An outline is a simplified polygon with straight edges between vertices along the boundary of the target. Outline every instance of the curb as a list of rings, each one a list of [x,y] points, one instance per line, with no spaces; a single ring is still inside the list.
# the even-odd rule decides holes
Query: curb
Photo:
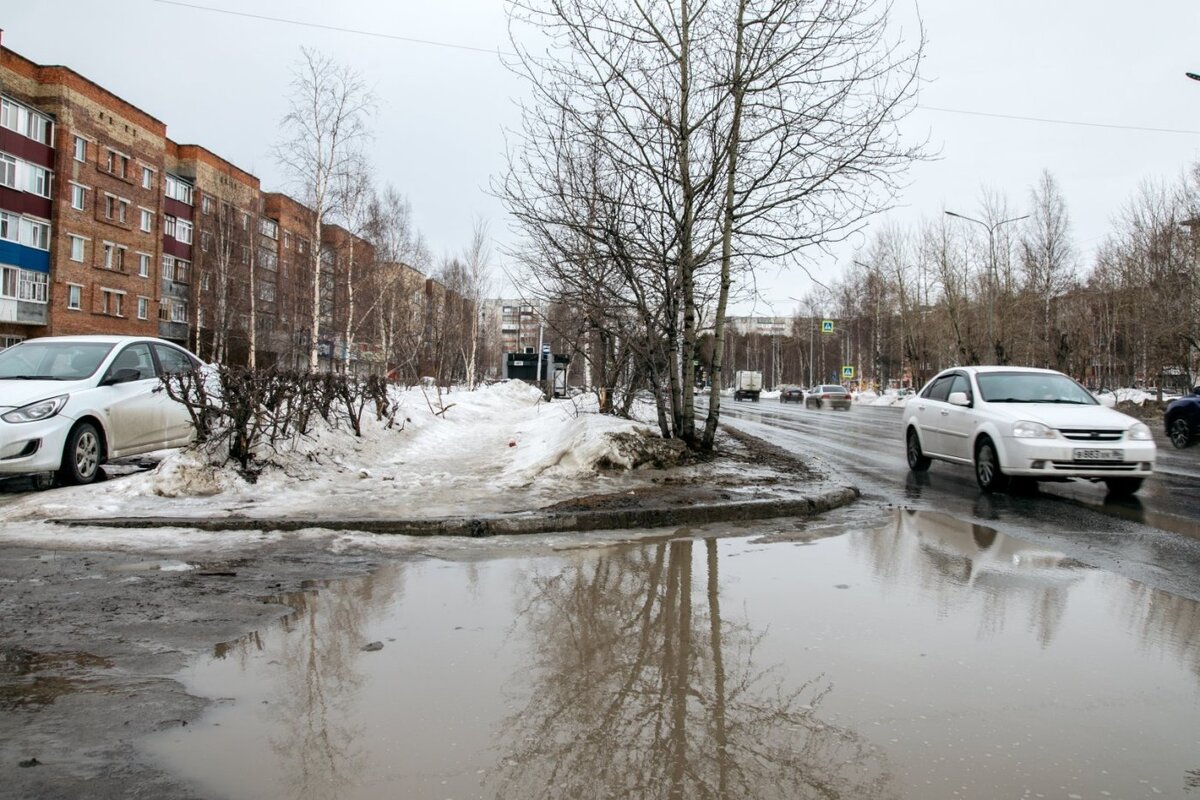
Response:
[[[380,519],[318,519],[229,517],[217,518],[155,517],[88,519],[60,519],[51,521],[65,526],[143,529],[173,527],[215,531],[253,530],[264,531],[294,531],[316,528],[337,531],[357,531],[390,535],[476,537],[661,527],[784,517],[807,517],[847,505],[860,498],[859,488],[852,486],[841,486],[816,495],[677,507],[651,506],[642,508],[606,509],[565,512],[534,512],[474,517],[452,517],[398,520]]]

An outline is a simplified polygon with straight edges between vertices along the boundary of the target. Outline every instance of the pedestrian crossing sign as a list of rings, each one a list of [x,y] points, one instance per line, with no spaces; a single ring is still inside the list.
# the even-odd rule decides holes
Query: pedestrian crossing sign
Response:
[[[823,320],[821,324],[821,333],[834,333],[834,320]]]
[[[848,365],[842,367],[842,379],[853,379],[855,372],[855,367]]]

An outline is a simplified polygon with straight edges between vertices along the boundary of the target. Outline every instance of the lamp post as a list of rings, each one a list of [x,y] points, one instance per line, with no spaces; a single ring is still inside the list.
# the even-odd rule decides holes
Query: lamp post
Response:
[[[943,212],[948,216],[972,222],[982,226],[988,231],[989,255],[989,300],[988,333],[989,344],[993,351],[993,356],[996,355],[994,329],[995,305],[996,264],[995,243],[995,231],[1003,225],[1029,218],[1028,214],[1013,218],[1006,219],[990,224],[986,222],[947,210]]]

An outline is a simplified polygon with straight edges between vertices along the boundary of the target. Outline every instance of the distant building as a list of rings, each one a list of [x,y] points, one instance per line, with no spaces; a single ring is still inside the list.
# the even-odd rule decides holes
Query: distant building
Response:
[[[742,335],[791,336],[793,332],[793,317],[786,317],[729,316],[725,318],[727,327],[734,329]]]

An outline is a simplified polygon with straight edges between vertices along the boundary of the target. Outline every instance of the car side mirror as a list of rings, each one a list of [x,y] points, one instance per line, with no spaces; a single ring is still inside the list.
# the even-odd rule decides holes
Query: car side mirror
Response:
[[[948,398],[948,403],[952,405],[964,407],[970,407],[971,402],[966,392],[952,392]]]
[[[109,386],[138,380],[140,377],[140,370],[132,368],[125,368],[117,370],[102,381],[100,386]]]

